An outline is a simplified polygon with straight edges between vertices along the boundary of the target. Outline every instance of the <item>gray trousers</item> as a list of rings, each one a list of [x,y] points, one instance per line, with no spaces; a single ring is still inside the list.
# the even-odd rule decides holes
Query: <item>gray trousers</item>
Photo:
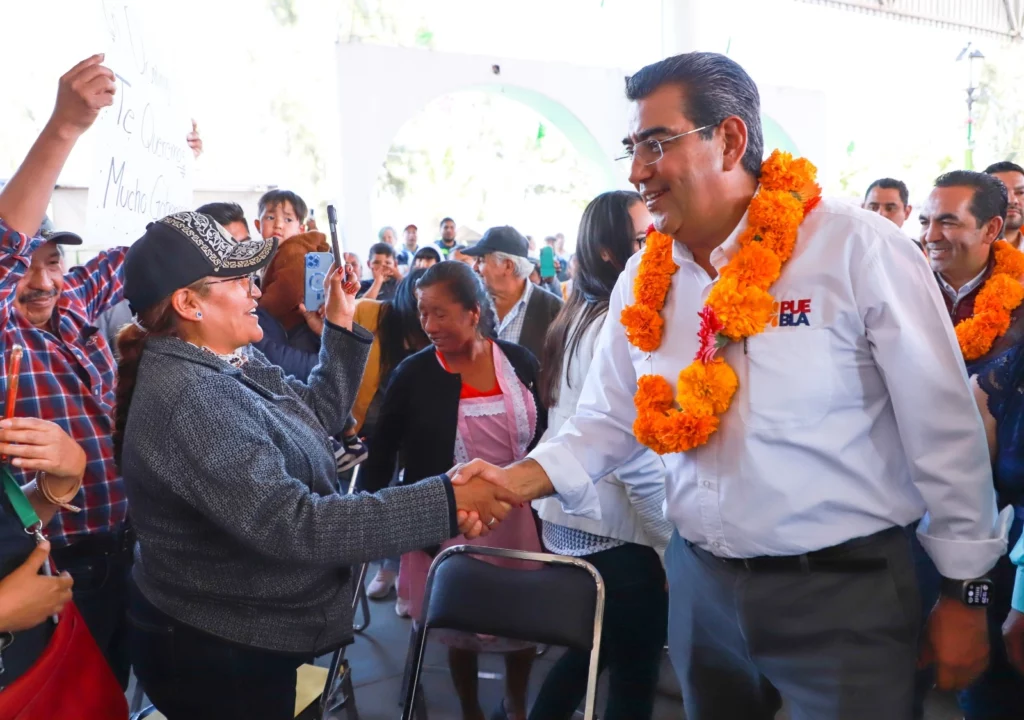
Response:
[[[913,562],[907,537],[903,532],[883,532],[866,540],[842,556],[859,559],[885,558],[884,569],[770,572],[723,561],[674,535],[666,554],[666,567],[670,588],[669,621],[669,652],[682,688],[687,720],[771,720],[786,700],[792,720],[906,720],[911,717],[920,609]]]

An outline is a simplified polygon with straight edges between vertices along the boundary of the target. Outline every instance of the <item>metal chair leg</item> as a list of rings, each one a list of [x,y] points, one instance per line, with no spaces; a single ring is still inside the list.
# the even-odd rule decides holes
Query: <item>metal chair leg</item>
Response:
[[[369,626],[371,618],[370,611],[370,607],[366,592],[365,581],[368,571],[369,563],[362,563],[357,574],[354,586],[353,605],[353,614],[355,615],[357,608],[361,610],[363,620],[361,624],[357,624],[353,621],[353,632],[357,633],[361,633]]]
[[[325,720],[333,713],[342,708],[346,710],[348,720],[360,720],[356,704],[351,667],[348,660],[344,658],[344,650],[340,649],[333,654],[325,687],[318,703],[316,716],[317,720]]]

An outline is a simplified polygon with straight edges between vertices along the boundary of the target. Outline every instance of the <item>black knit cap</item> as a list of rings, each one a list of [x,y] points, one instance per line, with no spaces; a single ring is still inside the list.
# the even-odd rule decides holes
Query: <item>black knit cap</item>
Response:
[[[144,235],[129,248],[125,259],[124,276],[125,297],[129,302],[133,314],[144,312],[175,292],[207,276],[227,278],[244,276],[265,267],[270,261],[277,247],[277,239],[266,240],[257,238],[239,242],[229,232],[207,215],[195,212],[179,212],[149,224]]]

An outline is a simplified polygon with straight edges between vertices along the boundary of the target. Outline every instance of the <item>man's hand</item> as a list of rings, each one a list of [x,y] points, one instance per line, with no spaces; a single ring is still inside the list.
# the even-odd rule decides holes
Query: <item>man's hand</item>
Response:
[[[944,691],[964,689],[985,670],[989,661],[989,644],[985,608],[972,608],[953,598],[941,597],[928,618],[918,667],[935,666],[936,688]]]
[[[64,478],[78,481],[83,477],[86,463],[86,455],[80,446],[57,424],[35,418],[22,418],[0,420],[0,454],[9,456],[14,466],[27,471],[43,471],[50,478]]]
[[[528,501],[553,494],[554,489],[543,467],[533,459],[528,458],[503,468],[499,467],[478,459],[473,460],[463,465],[454,467],[448,472],[454,486],[467,482],[474,477],[479,477],[493,484],[506,488],[521,497],[524,501]]]
[[[1016,670],[1024,675],[1024,613],[1011,609],[1002,627],[1003,638],[1008,658],[1010,662]]]
[[[24,563],[0,581],[0,631],[16,632],[37,626],[51,615],[58,613],[72,597],[73,579],[65,572],[54,578],[38,573],[48,559],[50,546],[48,542],[37,546]]]
[[[112,71],[101,64],[104,58],[103,54],[97,54],[77,64],[60,79],[55,107],[49,122],[50,127],[62,137],[69,140],[76,140],[93,124],[102,108],[112,105],[116,88],[116,79]]]
[[[186,140],[187,144],[192,151],[195,159],[196,157],[197,160],[203,151],[203,143],[198,130],[196,121],[193,119],[191,120],[192,128],[191,132],[186,135]]]
[[[333,263],[325,279],[324,287],[326,295],[325,306],[325,317],[327,321],[348,330],[352,330],[356,302],[355,295],[359,288],[359,284],[351,274],[339,269]]]
[[[462,484],[453,486],[459,521],[459,529],[470,539],[486,534],[504,519],[513,506],[519,506],[523,501],[517,494],[477,478]]]

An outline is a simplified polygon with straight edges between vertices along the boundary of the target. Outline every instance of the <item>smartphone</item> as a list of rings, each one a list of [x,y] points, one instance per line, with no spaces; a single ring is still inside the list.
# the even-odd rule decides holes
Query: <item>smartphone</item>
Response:
[[[312,252],[305,255],[305,263],[304,303],[307,311],[318,311],[325,301],[325,295],[324,284],[327,273],[334,260],[333,254],[329,252]]]
[[[333,257],[335,263],[339,269],[344,268],[343,254],[338,234],[337,223],[337,212],[334,205],[328,205],[327,210]]]
[[[543,247],[540,252],[540,277],[544,279],[555,277],[557,273],[555,266],[554,251],[551,247]]]

